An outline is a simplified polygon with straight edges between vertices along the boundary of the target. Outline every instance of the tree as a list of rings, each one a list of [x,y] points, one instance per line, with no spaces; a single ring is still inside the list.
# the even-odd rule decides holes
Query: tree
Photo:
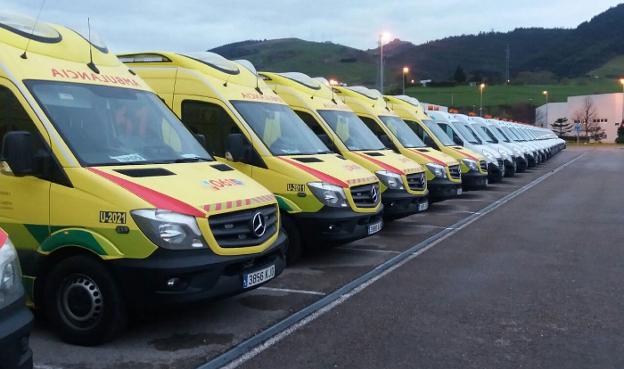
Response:
[[[584,99],[582,107],[575,112],[574,117],[575,122],[580,122],[584,131],[584,135],[587,141],[591,139],[598,141],[606,137],[604,130],[600,125],[597,118],[598,114],[597,110],[592,98],[588,96]]]
[[[564,117],[557,119],[552,125],[553,132],[554,131],[557,135],[557,136],[561,138],[565,136],[573,130],[573,128],[572,124],[568,123],[568,119]]]
[[[462,83],[466,82],[467,78],[467,77],[463,69],[460,65],[458,65],[454,74],[454,80],[458,83]]]
[[[622,123],[621,121],[619,128],[618,126],[617,134],[616,143],[623,144],[624,144],[624,120]]]

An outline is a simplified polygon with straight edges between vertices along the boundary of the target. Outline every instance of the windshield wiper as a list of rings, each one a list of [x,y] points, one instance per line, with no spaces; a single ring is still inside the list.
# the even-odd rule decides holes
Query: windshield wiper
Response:
[[[171,163],[187,163],[191,162],[208,161],[213,161],[213,159],[198,157],[194,157],[190,158],[184,158],[176,159]]]

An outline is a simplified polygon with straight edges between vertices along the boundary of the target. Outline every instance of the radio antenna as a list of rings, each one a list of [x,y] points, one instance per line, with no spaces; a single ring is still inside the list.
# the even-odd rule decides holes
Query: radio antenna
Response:
[[[88,35],[89,51],[90,61],[87,65],[91,70],[97,74],[101,73],[100,72],[96,65],[94,64],[93,59],[93,45],[91,42],[91,32],[90,23],[90,19],[89,17],[87,18],[88,24]]]
[[[38,23],[43,8],[45,4],[45,0],[42,0],[41,3],[39,10],[31,31],[31,35],[34,35],[35,30]],[[28,59],[27,53],[29,46],[32,37],[31,37],[27,39],[27,43],[23,53],[22,52],[21,58],[24,59]]]

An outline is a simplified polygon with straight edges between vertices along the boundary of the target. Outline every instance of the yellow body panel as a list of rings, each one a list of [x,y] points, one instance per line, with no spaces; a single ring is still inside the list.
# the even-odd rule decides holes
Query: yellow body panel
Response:
[[[354,151],[349,150],[336,133],[318,112],[322,110],[352,111],[348,106],[335,97],[330,88],[319,81],[318,89],[307,87],[293,80],[276,73],[261,72],[261,75],[265,76],[266,82],[293,110],[310,114],[329,137],[340,153],[346,158],[360,165],[374,173],[381,170],[390,170],[401,175],[404,187],[408,193],[421,196],[427,194],[427,189],[420,191],[411,190],[408,185],[406,175],[425,171],[418,163],[401,154],[388,150],[376,150]],[[372,152],[378,156],[371,156],[366,152]],[[385,184],[381,189],[386,190]]]
[[[178,117],[182,117],[182,104],[186,101],[196,101],[208,103],[221,108],[240,130],[261,158],[266,167],[228,160],[225,156],[216,156],[219,160],[240,170],[261,183],[277,196],[289,200],[279,204],[282,208],[290,213],[319,211],[324,205],[309,191],[307,183],[324,181],[324,175],[343,184],[351,210],[360,213],[377,213],[380,209],[381,203],[374,207],[356,207],[349,192],[351,187],[378,182],[377,178],[369,171],[352,161],[339,158],[336,154],[328,154],[277,156],[273,155],[261,139],[251,128],[232,103],[236,101],[254,101],[287,106],[281,98],[258,76],[241,65],[235,74],[227,73],[191,57],[169,52],[148,52],[146,53],[121,55],[120,58],[131,58],[135,55],[160,55],[163,60],[152,62],[127,62],[131,69],[144,79],[167,102]],[[319,159],[312,162],[298,162],[301,157]],[[296,204],[296,209],[287,204]]]

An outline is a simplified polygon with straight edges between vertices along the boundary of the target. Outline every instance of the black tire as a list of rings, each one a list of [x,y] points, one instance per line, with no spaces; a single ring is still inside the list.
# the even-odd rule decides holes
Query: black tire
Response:
[[[73,344],[85,346],[94,346],[111,340],[127,326],[127,313],[123,299],[115,281],[102,262],[94,257],[79,255],[62,260],[54,266],[46,278],[43,300],[46,317],[53,326],[63,341]]]
[[[301,235],[297,226],[293,220],[286,215],[282,215],[281,220],[282,226],[286,233],[288,240],[288,245],[286,255],[286,259],[287,265],[292,265],[301,259],[304,250],[304,246]]]

